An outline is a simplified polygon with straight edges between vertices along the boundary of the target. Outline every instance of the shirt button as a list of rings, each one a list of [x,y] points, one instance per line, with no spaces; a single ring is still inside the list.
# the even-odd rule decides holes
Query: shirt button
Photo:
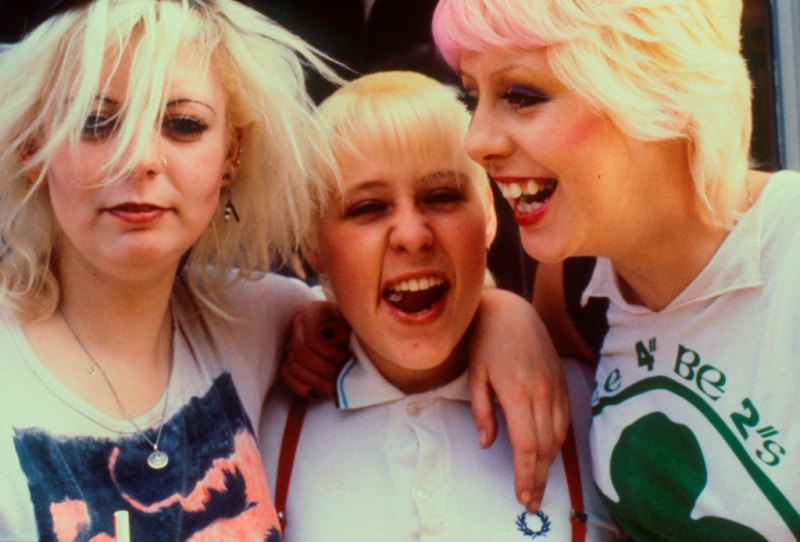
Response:
[[[415,403],[409,403],[406,408],[407,414],[410,416],[417,416],[420,412],[422,408],[419,404]]]

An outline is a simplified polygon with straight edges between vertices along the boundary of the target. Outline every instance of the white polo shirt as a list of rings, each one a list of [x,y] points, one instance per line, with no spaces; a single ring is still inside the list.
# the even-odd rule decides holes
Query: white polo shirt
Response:
[[[354,339],[351,344],[356,356],[341,370],[337,383],[338,406],[332,399],[310,404],[298,441],[287,501],[285,539],[290,542],[396,540],[488,541],[523,540],[545,535],[548,541],[572,541],[570,498],[563,459],[560,454],[552,465],[540,516],[528,514],[515,498],[511,451],[504,419],[501,415],[498,441],[488,450],[481,449],[470,411],[467,374],[440,388],[408,396],[385,381]],[[588,448],[589,399],[591,392],[591,369],[569,359],[566,363],[574,410],[581,419],[575,421],[584,502],[590,513],[588,540],[613,540],[617,533],[597,497],[591,481]],[[271,393],[265,405],[260,431],[262,455],[274,495],[282,437],[292,397],[286,389],[279,387]]]

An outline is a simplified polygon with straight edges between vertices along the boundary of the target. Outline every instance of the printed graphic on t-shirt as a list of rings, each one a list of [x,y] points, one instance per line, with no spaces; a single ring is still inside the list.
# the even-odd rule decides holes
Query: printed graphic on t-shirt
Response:
[[[665,348],[654,338],[637,342],[623,363],[608,364],[598,370],[593,405],[592,445],[600,494],[613,515],[630,536],[638,542],[653,540],[679,540],[683,542],[800,540],[800,514],[775,482],[791,473],[780,470],[790,452],[781,445],[781,427],[749,397],[730,397],[734,375],[728,375],[703,359],[700,353],[680,344]],[[731,517],[730,509],[738,510],[739,516]]]
[[[251,540],[279,542],[281,538],[250,421],[244,410],[230,376],[227,372],[217,379],[203,398],[194,398],[167,422],[162,431],[158,447],[168,455],[169,464],[157,471],[146,464],[152,448],[139,433],[116,440],[57,436],[35,429],[15,430],[15,446],[30,489],[40,541],[110,541],[114,539],[114,511],[129,511],[131,540]],[[146,432],[149,439],[156,441],[156,428]]]

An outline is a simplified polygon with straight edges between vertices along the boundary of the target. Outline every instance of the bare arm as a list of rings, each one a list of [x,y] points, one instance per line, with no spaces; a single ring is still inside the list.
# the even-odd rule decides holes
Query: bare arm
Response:
[[[515,477],[515,489],[518,500],[530,511],[538,510],[542,500],[549,467],[564,441],[569,423],[569,405],[564,374],[557,354],[544,325],[529,302],[511,292],[486,289],[483,295],[480,308],[472,327],[470,374],[473,416],[478,429],[481,446],[488,447],[493,442],[497,432],[497,425],[494,413],[493,396],[497,397],[506,416],[512,448]]]
[[[590,360],[593,364],[597,364],[597,356],[585,342],[574,325],[568,312],[564,294],[563,262],[551,264],[538,263],[534,285],[533,304],[537,312],[546,326],[558,353],[562,356]]]

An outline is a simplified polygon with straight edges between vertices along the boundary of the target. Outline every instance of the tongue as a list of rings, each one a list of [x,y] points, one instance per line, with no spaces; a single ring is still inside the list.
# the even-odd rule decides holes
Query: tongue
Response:
[[[418,313],[428,309],[441,297],[443,291],[439,288],[428,288],[430,289],[413,292],[404,292],[399,301],[393,302],[394,306],[407,313]]]

